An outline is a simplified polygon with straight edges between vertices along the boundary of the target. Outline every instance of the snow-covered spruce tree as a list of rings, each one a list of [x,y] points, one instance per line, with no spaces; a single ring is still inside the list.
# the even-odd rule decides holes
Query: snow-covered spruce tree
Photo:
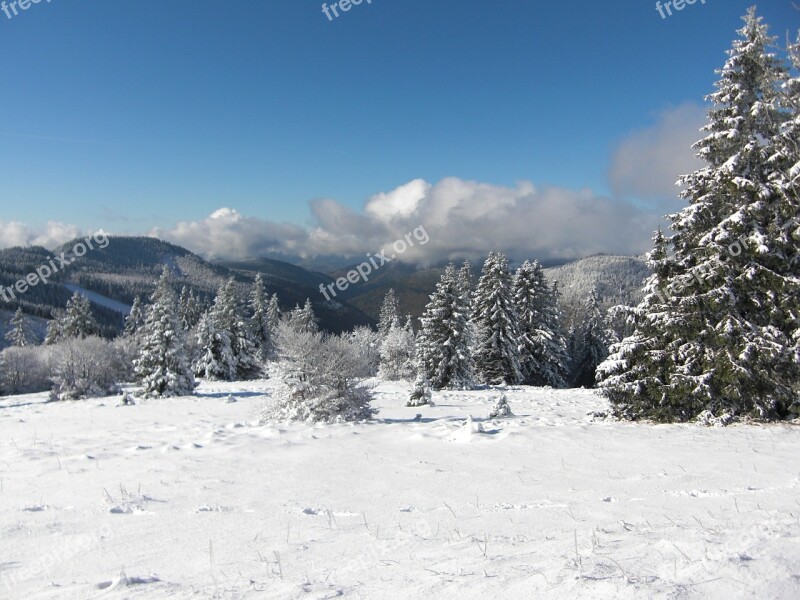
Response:
[[[422,327],[419,340],[419,364],[433,389],[470,389],[474,384],[471,353],[468,343],[468,315],[454,265],[450,264],[442,275],[421,318]]]
[[[210,312],[210,317],[216,330],[221,333],[226,332],[230,340],[230,345],[235,362],[235,378],[244,380],[258,377],[262,371],[257,348],[253,333],[239,306],[237,299],[235,278],[231,277],[228,281],[219,288],[214,304]],[[205,354],[209,348],[199,348],[199,354]]]
[[[596,294],[593,290],[586,302],[578,339],[575,366],[575,377],[574,386],[579,387],[594,388],[596,383],[596,374],[598,366],[609,356],[610,347],[617,341],[601,308]]]
[[[140,296],[136,296],[130,310],[129,314],[126,316],[123,334],[124,336],[134,338],[144,325],[146,318],[146,311],[142,304]]]
[[[31,328],[26,320],[21,308],[18,308],[9,323],[9,329],[5,336],[6,340],[13,346],[18,347],[24,347],[35,344],[35,339]]]
[[[787,121],[796,116],[782,104],[778,85],[788,77],[783,64],[768,50],[774,42],[752,8],[722,70],[716,91],[708,97],[712,103],[705,137],[694,146],[707,166],[681,179],[689,206],[671,218],[670,254],[664,280],[665,298],[655,307],[641,306],[650,315],[631,337],[623,341],[601,373],[603,387],[618,414],[632,418],[651,418],[663,421],[686,421],[701,414],[724,418],[747,415],[770,420],[785,416],[798,396],[800,369],[797,350],[799,281],[797,194],[781,192],[787,179],[779,155]],[[662,360],[659,369],[650,368],[655,356]]]
[[[233,381],[236,377],[236,368],[237,362],[231,347],[230,333],[226,330],[221,330],[216,327],[214,320],[210,314],[206,313],[201,318],[196,331],[196,345],[198,354],[192,366],[195,376],[211,380]]]
[[[399,306],[395,291],[392,287],[387,293],[384,298],[379,317],[378,330],[382,338],[386,337],[393,326],[400,326]]]
[[[596,377],[600,387],[607,395],[611,394],[617,416],[633,420],[644,413],[657,420],[672,421],[675,409],[667,392],[667,383],[674,366],[671,355],[664,345],[663,335],[670,327],[670,310],[667,286],[672,274],[672,265],[667,248],[667,240],[660,229],[653,238],[654,249],[647,254],[647,264],[653,273],[645,282],[643,301],[631,312],[635,323],[634,333],[610,347],[610,355],[597,369]],[[663,399],[657,407],[650,404],[655,397]],[[647,389],[648,395],[640,394]]]
[[[520,365],[520,338],[518,318],[512,295],[511,277],[507,258],[501,253],[491,252],[485,262],[473,299],[473,321],[475,325],[475,337],[473,355],[476,368],[481,382],[488,384],[517,384],[523,380]]]
[[[527,384],[537,386],[565,387],[569,374],[569,359],[566,349],[566,342],[562,334],[558,317],[557,292],[548,284],[541,266],[537,261],[526,261],[517,271],[514,278],[514,300],[518,315],[522,349],[521,362],[522,371]]]
[[[273,293],[269,300],[267,311],[267,320],[270,326],[271,339],[273,340],[273,348],[275,345],[275,340],[277,333],[277,328],[282,316],[278,297],[276,293]]]
[[[178,301],[178,313],[181,324],[185,331],[191,331],[198,323],[204,312],[198,299],[193,292],[187,286],[183,286]]]
[[[146,319],[142,332],[142,341],[138,356],[134,364],[134,370],[142,385],[141,393],[146,397],[168,397],[192,394],[195,386],[194,378],[185,349],[185,333],[178,319],[176,297],[171,285],[169,268],[165,266],[162,274],[151,297]]]
[[[251,327],[260,358],[263,361],[270,360],[274,355],[274,350],[272,329],[273,329],[270,319],[269,301],[266,295],[263,274],[257,273],[250,296]]]
[[[379,378],[388,381],[396,381],[412,378],[415,373],[415,365],[414,361],[415,351],[415,340],[413,332],[409,327],[394,324],[384,338],[380,348],[380,355]]]
[[[370,419],[376,411],[370,407],[372,393],[359,383],[356,373],[359,367],[348,341],[340,336],[324,336],[320,332],[296,327],[288,320],[278,324],[276,337],[281,377],[281,382],[274,394],[274,401],[264,412],[262,420],[288,420],[318,422],[328,422],[357,421]]]
[[[67,303],[66,310],[54,312],[53,319],[48,326],[45,344],[50,345],[69,339],[77,338],[82,339],[96,333],[97,327],[91,312],[91,304],[88,298],[76,291]]]
[[[307,299],[303,307],[296,306],[293,310],[286,314],[285,321],[292,327],[298,331],[315,332],[319,331],[318,321],[314,312],[310,299]]]

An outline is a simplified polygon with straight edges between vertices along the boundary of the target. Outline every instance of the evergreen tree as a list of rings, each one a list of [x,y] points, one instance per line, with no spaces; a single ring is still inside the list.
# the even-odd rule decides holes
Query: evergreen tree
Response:
[[[34,344],[35,339],[31,330],[26,320],[21,308],[18,308],[9,323],[10,327],[5,336],[6,340],[13,346],[18,347],[25,347]]]
[[[195,386],[194,379],[185,350],[186,344],[185,335],[178,318],[176,296],[171,286],[169,269],[166,265],[151,298],[146,320],[142,332],[142,344],[134,364],[135,373],[142,383],[142,394],[146,397],[168,397],[192,394]]]
[[[212,380],[232,381],[236,378],[237,362],[232,350],[230,334],[227,330],[218,330],[210,314],[206,313],[201,318],[197,327],[196,342],[199,354],[193,365],[193,372],[197,376]]]
[[[54,309],[52,317],[53,317],[48,324],[44,342],[45,345],[53,345],[59,343],[63,338],[62,326],[63,322],[63,311],[56,312]]]
[[[381,309],[379,319],[378,330],[383,339],[388,335],[391,328],[400,326],[399,315],[399,304],[393,287],[386,293]]]
[[[748,414],[768,420],[785,416],[797,397],[800,371],[797,348],[799,282],[798,273],[798,208],[796,191],[786,187],[791,180],[791,148],[798,141],[785,138],[797,113],[785,108],[786,100],[779,95],[779,84],[789,77],[784,67],[769,49],[773,41],[752,8],[722,70],[716,92],[708,97],[713,104],[705,130],[709,134],[694,146],[707,166],[681,179],[689,206],[671,218],[673,234],[668,243],[672,252],[664,260],[659,289],[642,303],[636,332],[615,348],[615,352],[601,370],[602,386],[618,414],[630,418],[651,418],[663,421],[689,420],[705,412],[721,418]]]
[[[433,293],[421,319],[422,325],[419,344],[420,365],[434,389],[468,389],[474,385],[471,354],[468,342],[468,316],[462,292],[454,266],[450,264],[446,269]]]
[[[183,286],[178,300],[179,314],[180,321],[185,331],[190,331],[198,324],[200,319],[204,313],[198,299],[193,292],[187,286]]]
[[[492,252],[486,260],[473,298],[473,318],[475,325],[475,348],[473,354],[477,371],[482,382],[489,384],[517,384],[523,380],[520,365],[520,337],[517,312],[513,301],[511,281],[507,258],[503,254]]]
[[[307,299],[303,307],[296,306],[287,316],[287,321],[296,331],[309,332],[315,332],[319,331],[318,323],[310,299]]]
[[[277,329],[282,317],[279,301],[277,294],[273,293],[269,300],[267,311],[267,321],[269,325],[273,348],[277,351]]]
[[[69,339],[84,339],[97,333],[99,328],[92,314],[90,301],[77,290],[67,303],[66,309],[53,309],[52,318],[48,326],[44,343],[49,346]]]
[[[146,311],[142,304],[140,296],[136,296],[129,312],[125,319],[125,323],[123,335],[127,337],[133,337],[140,331],[144,324],[146,319]]]
[[[260,375],[261,369],[258,358],[258,351],[251,328],[245,319],[239,307],[236,294],[236,280],[232,277],[219,288],[214,304],[210,312],[210,317],[217,331],[227,333],[235,362],[235,376],[239,379],[251,379]],[[209,348],[200,348],[201,353],[207,352]]]
[[[250,310],[252,314],[251,322],[254,340],[258,349],[260,360],[268,360],[274,356],[273,336],[272,333],[273,327],[270,321],[270,302],[267,298],[262,273],[257,273],[251,294],[250,303]]]
[[[600,308],[596,294],[593,290],[586,303],[578,343],[577,359],[575,366],[575,386],[580,387],[593,388],[596,383],[596,374],[598,366],[608,357],[611,345],[616,341],[603,312]]]
[[[569,372],[569,358],[566,351],[566,342],[561,334],[557,301],[557,288],[549,286],[540,263],[527,261],[517,270],[514,280],[514,300],[519,319],[522,350],[521,365],[526,384],[537,386],[565,387]]]

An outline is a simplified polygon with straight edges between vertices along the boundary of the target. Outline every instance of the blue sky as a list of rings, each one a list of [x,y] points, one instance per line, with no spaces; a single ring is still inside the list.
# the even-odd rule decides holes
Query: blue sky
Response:
[[[0,13],[0,175],[0,222],[20,222],[35,230],[48,221],[129,233],[172,228],[177,221],[202,220],[220,207],[231,207],[245,217],[312,227],[319,219],[309,211],[309,202],[327,197],[360,215],[368,198],[420,178],[433,185],[448,177],[513,188],[519,180],[612,197],[619,194],[609,182],[609,169],[615,149],[632,135],[657,125],[665,112],[689,103],[699,104],[712,85],[749,2],[734,0],[705,0],[663,20],[650,0],[583,1],[501,0],[372,0],[329,22],[317,0],[152,1],[54,0],[34,5],[10,20]],[[782,39],[800,26],[800,13],[789,0],[762,1],[759,12]]]

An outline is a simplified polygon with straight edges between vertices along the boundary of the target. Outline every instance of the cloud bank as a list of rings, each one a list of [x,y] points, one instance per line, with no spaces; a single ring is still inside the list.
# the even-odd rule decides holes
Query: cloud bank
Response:
[[[0,220],[0,248],[5,248],[19,246],[42,246],[46,248],[53,248],[80,236],[80,229],[75,226],[52,221],[47,222],[45,226],[35,230],[22,222]]]
[[[247,257],[273,253],[295,255],[305,259],[333,255],[353,258],[378,251],[420,226],[424,227],[431,241],[423,247],[411,248],[403,254],[402,261],[429,264],[467,257],[478,258],[493,250],[501,250],[516,258],[535,257],[541,259],[572,258],[604,252],[626,254],[639,253],[648,247],[656,216],[642,212],[631,204],[597,196],[586,190],[577,191],[561,188],[537,188],[532,182],[524,181],[509,187],[447,177],[434,185],[422,180],[413,180],[393,190],[371,196],[360,213],[329,198],[310,203],[315,226],[309,229],[243,216],[232,208],[222,208],[202,221],[184,222],[169,230],[154,230],[152,234],[209,257]]]
[[[312,260],[316,257],[362,260],[367,253],[376,253],[422,226],[431,240],[423,246],[412,247],[402,254],[401,260],[422,265],[466,258],[481,260],[491,250],[501,250],[515,259],[534,258],[545,260],[577,258],[599,253],[635,255],[650,248],[652,231],[662,224],[662,214],[678,210],[676,179],[701,165],[690,146],[702,136],[699,130],[705,122],[705,109],[692,102],[660,112],[654,125],[634,132],[620,142],[611,158],[608,176],[613,195],[606,198],[587,189],[576,190],[559,187],[538,187],[531,181],[520,181],[512,187],[450,177],[434,183],[416,179],[368,198],[360,211],[329,198],[311,201],[312,226],[306,227],[243,215],[234,208],[223,207],[201,220],[179,222],[172,228],[150,230],[149,235],[181,245],[207,258],[240,258],[271,256]],[[37,244],[52,247],[78,236],[78,227],[52,222],[37,232],[19,222],[0,222],[0,247]]]

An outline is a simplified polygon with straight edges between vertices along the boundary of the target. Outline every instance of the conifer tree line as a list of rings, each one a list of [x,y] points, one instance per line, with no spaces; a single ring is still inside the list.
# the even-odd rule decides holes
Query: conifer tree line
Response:
[[[594,387],[595,369],[608,355],[609,347],[616,339],[594,293],[587,301],[583,322],[569,334],[573,342],[569,344],[562,323],[558,286],[548,281],[539,261],[526,261],[512,273],[506,255],[495,251],[488,256],[475,285],[468,261],[458,271],[453,263],[446,268],[420,320],[421,327],[414,341],[414,366],[418,375],[415,386],[421,388],[428,384],[432,389],[468,389],[478,385],[524,385],[560,388],[575,386]],[[391,291],[381,312],[382,322],[388,322],[393,298]]]
[[[680,179],[688,206],[669,217],[671,233],[657,232],[648,259],[653,274],[646,283],[644,300],[632,312],[633,333],[617,344],[599,370],[600,385],[620,418],[684,421],[709,418],[724,422],[743,417],[774,420],[800,414],[800,219],[800,36],[788,49],[785,61],[767,27],[751,8],[721,70],[715,91],[706,98],[711,105],[703,138],[693,146],[706,165]]]

